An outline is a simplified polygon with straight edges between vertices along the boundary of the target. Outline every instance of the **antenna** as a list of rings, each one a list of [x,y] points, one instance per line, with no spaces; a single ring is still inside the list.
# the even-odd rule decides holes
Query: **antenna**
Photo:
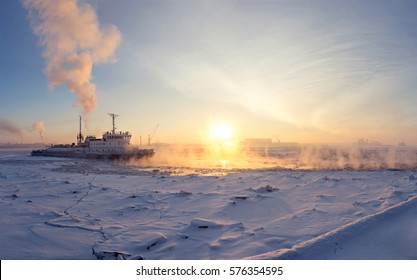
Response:
[[[112,122],[113,128],[112,127],[112,132],[114,135],[116,130],[115,123],[115,118],[119,116],[119,115],[111,113],[107,113],[112,117]]]

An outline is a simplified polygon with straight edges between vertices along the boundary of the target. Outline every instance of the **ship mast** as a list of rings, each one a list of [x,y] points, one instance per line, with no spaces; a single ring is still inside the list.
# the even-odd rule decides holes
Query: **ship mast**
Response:
[[[112,122],[113,128],[112,127],[112,132],[114,135],[116,130],[115,123],[115,118],[119,116],[116,114],[108,113],[112,118]]]
[[[78,133],[77,138],[78,144],[82,144],[81,143],[84,139],[83,135],[82,134],[82,117],[80,114],[79,119],[79,135]]]

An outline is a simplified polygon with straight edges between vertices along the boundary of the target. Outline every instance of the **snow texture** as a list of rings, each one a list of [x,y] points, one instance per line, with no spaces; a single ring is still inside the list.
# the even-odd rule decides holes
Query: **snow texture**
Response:
[[[119,163],[53,158],[31,157],[23,153],[0,151],[0,259],[254,259],[417,259],[417,173],[414,169],[342,170],[313,170],[257,169],[226,172],[222,175],[198,174],[171,174],[160,169],[127,167]]]

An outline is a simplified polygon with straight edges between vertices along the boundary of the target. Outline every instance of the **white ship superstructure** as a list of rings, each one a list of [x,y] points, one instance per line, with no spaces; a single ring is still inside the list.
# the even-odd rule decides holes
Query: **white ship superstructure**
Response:
[[[80,120],[80,130],[77,136],[77,144],[65,144],[53,145],[44,150],[38,150],[32,151],[32,155],[37,156],[51,156],[64,157],[87,158],[97,158],[120,159],[138,158],[148,156],[152,156],[154,153],[153,149],[149,148],[145,149],[137,147],[133,147],[130,142],[132,135],[128,132],[116,131],[115,122],[115,118],[119,115],[113,114],[108,114],[112,117],[113,123],[113,127],[111,131],[105,132],[101,138],[97,138],[94,136],[86,136],[85,141],[81,131],[81,117]]]

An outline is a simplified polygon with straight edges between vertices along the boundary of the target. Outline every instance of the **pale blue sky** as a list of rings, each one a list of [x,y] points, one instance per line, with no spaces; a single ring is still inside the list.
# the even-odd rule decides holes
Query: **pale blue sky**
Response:
[[[117,27],[123,39],[116,51],[116,63],[95,65],[93,69],[93,81],[97,89],[97,108],[89,117],[88,132],[98,136],[111,125],[107,112],[119,113],[118,128],[134,132],[136,143],[139,135],[146,136],[159,123],[155,140],[166,142],[199,142],[205,138],[211,122],[224,121],[233,126],[236,138],[263,137],[298,142],[353,142],[362,137],[393,144],[403,141],[417,145],[417,79],[417,1],[335,1],[174,1],[93,0],[87,1],[96,11],[101,26],[111,24]],[[74,141],[80,108],[74,107],[75,97],[63,84],[52,90],[48,89],[48,79],[44,73],[45,62],[42,56],[43,49],[30,27],[27,12],[20,1],[6,0],[0,2],[0,120],[10,121],[23,132],[23,142],[38,141],[38,135],[29,129],[35,121],[44,121],[46,129],[45,135],[50,142]],[[0,142],[21,141],[17,135],[2,129]]]

